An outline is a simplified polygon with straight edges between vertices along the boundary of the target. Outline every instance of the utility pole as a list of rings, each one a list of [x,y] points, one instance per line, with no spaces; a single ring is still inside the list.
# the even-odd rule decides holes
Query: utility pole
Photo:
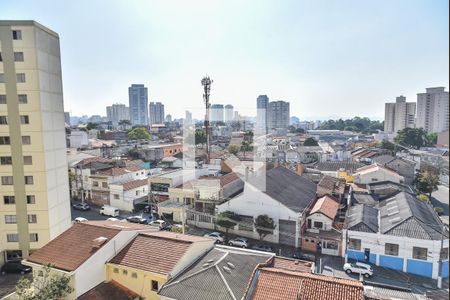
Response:
[[[441,238],[441,242],[439,255],[438,266],[438,275],[437,286],[440,290],[442,287],[442,259],[443,244],[444,240],[445,224],[443,224],[442,227]]]
[[[208,77],[210,76],[205,76],[201,81],[204,91],[203,97],[206,111],[204,125],[205,125],[206,135],[206,148],[207,156],[206,163],[209,164],[210,160],[210,131],[209,116],[210,104],[209,100],[210,92],[211,85],[213,81]]]
[[[81,201],[84,205],[85,202],[84,195],[83,176],[82,171],[82,167],[79,165],[77,169],[81,170],[80,171],[80,175],[76,176],[78,177],[77,180],[78,183],[78,179],[80,179],[81,187]]]

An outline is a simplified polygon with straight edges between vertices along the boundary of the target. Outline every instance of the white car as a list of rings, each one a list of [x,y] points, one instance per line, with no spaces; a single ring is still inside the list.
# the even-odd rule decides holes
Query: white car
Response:
[[[224,242],[224,238],[223,234],[222,234],[218,232],[210,232],[212,233],[205,234],[204,237],[208,237],[214,239],[216,243],[222,243]]]
[[[370,265],[358,262],[354,263],[345,263],[343,267],[343,268],[347,274],[354,273],[361,274],[365,277],[367,278],[373,275],[373,270],[371,266]]]
[[[88,219],[82,217],[78,217],[74,219],[73,222],[74,223],[79,223],[88,221]]]
[[[248,239],[240,237],[236,237],[238,238],[233,239],[228,242],[228,245],[233,246],[244,248],[248,248],[249,244]]]
[[[166,222],[163,220],[154,220],[149,223],[149,225],[153,226],[157,226],[161,229],[166,228],[168,226],[167,222]]]

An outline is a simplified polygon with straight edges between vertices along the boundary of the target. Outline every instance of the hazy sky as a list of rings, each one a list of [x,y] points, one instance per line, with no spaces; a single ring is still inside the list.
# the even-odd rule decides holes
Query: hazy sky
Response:
[[[409,101],[416,101],[416,94],[431,86],[448,86],[449,63],[448,0],[383,0],[370,1],[352,0],[266,1],[262,0],[190,1],[79,0],[75,1],[0,0],[0,19],[33,19],[59,33],[61,43],[65,109],[75,115],[106,114],[104,107],[116,102],[128,104],[128,86],[132,83],[144,83],[149,89],[149,101],[162,101],[166,106],[166,112],[178,117],[184,116],[184,108],[200,108],[202,104],[201,78],[207,73],[214,79],[211,98],[213,103],[233,104],[239,111],[255,107],[257,94],[267,94],[271,100],[285,100],[291,102],[291,114],[306,119],[325,117],[348,117],[357,115],[382,118],[384,114],[384,103],[403,93]]]

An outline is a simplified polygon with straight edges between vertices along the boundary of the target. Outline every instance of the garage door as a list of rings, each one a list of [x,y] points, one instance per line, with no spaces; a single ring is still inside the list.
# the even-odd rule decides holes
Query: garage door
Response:
[[[279,243],[282,244],[291,246],[295,246],[296,221],[286,220],[279,220]]]

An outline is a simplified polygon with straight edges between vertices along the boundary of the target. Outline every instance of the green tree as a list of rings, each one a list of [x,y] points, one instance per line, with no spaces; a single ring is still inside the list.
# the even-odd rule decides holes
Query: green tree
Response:
[[[128,132],[128,134],[127,135],[130,140],[146,140],[150,139],[151,136],[150,135],[146,128],[142,127],[137,127]]]
[[[394,139],[394,142],[404,146],[416,149],[420,149],[419,148],[427,145],[427,133],[424,129],[420,128],[405,128],[399,131],[398,131],[397,135]]]
[[[439,215],[442,215],[444,213],[444,209],[441,207],[434,207],[435,212]]]
[[[240,149],[241,148],[237,145],[231,144],[233,145],[229,145],[228,149],[229,153],[234,154],[232,155],[237,155]]]
[[[89,130],[98,128],[98,125],[100,124],[90,122],[86,125],[86,129]]]
[[[256,230],[259,234],[260,240],[263,240],[266,235],[274,233],[273,232],[273,231],[276,227],[272,218],[271,218],[267,215],[259,215],[256,219],[254,223]]]
[[[310,137],[306,139],[304,143],[304,146],[318,146],[318,143],[314,138]]]
[[[394,153],[396,150],[396,145],[393,143],[389,141],[385,140],[383,140],[380,145],[381,148],[384,149],[389,150]]]
[[[196,145],[201,144],[203,145],[204,144],[207,142],[207,138],[205,130],[201,129],[197,129],[195,132],[195,143]]]
[[[225,228],[227,237],[228,235],[229,229],[234,228],[241,219],[240,216],[231,211],[227,211],[217,214],[216,225]]]
[[[33,281],[26,277],[21,278],[16,285],[15,289],[17,294],[21,300],[40,300],[57,299],[61,299],[73,292],[73,288],[70,285],[70,277],[63,275],[50,275],[51,266],[49,265],[43,268],[42,276],[35,276]]]
[[[417,179],[416,187],[421,193],[428,194],[429,198],[431,198],[431,195],[433,191],[438,191],[439,179],[438,175],[432,173],[427,171],[420,173]]]
[[[429,203],[429,197],[427,195],[423,194],[420,194],[416,196],[417,199],[423,202]]]
[[[431,133],[426,134],[427,146],[433,146],[437,144],[438,134],[435,132]]]

